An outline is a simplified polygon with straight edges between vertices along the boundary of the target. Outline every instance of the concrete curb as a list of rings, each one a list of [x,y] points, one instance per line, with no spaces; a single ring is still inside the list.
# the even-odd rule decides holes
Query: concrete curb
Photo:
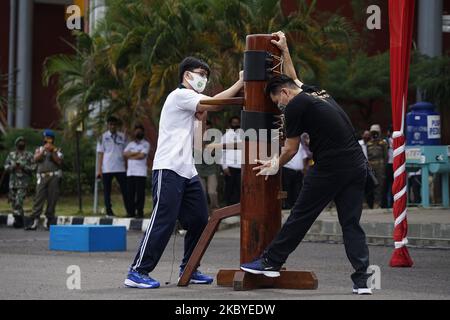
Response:
[[[145,232],[150,222],[150,218],[144,219],[109,217],[94,217],[72,216],[58,216],[56,224],[59,225],[110,225],[125,226],[128,231],[140,231]],[[240,217],[232,217],[224,220],[219,226],[218,230],[224,230],[236,227],[240,225]],[[14,222],[14,218],[12,214],[0,214],[0,226],[12,227]],[[45,222],[45,218],[41,217],[41,223]]]
[[[413,223],[408,225],[408,238],[410,247],[432,248],[443,249],[450,249],[450,224],[436,223],[421,224]],[[125,226],[128,231],[138,231],[145,232],[150,222],[150,219],[119,218],[101,217],[60,216],[58,216],[57,219],[57,225],[116,225]],[[320,242],[343,243],[341,228],[338,221],[324,220],[317,220],[313,225],[305,237],[305,241],[316,242]],[[392,232],[393,230],[393,223],[379,222],[361,222],[361,226],[365,230],[368,244],[372,245],[389,246],[393,246]],[[236,216],[223,220],[218,229],[225,230],[240,227],[240,217]],[[12,227],[14,219],[12,214],[0,214],[0,226],[5,226]],[[287,220],[287,215],[283,213],[283,223]],[[41,218],[42,223],[46,218]]]

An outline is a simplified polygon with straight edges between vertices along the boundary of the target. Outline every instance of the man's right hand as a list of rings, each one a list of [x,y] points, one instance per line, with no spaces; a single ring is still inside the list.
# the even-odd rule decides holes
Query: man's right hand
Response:
[[[224,170],[223,168],[223,172],[225,176],[231,176],[231,173],[229,168],[225,168]]]
[[[102,172],[101,171],[97,173],[96,177],[97,179],[101,179],[102,177]]]

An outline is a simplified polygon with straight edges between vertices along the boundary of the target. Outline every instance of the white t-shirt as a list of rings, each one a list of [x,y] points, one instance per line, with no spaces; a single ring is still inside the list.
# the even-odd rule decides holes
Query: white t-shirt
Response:
[[[303,170],[304,168],[304,159],[306,159],[308,157],[304,149],[301,144],[300,144],[299,148],[296,154],[284,167],[292,170],[299,171]]]
[[[198,93],[193,90],[184,88],[178,88],[170,93],[165,102],[161,114],[159,126],[159,134],[157,148],[153,165],[153,170],[169,169],[175,172],[179,175],[185,178],[190,179],[197,175],[193,154],[193,145],[195,114],[198,103],[207,96]]]
[[[140,141],[133,141],[128,144],[124,150],[124,152],[137,152],[145,154],[145,158],[139,160],[133,159],[128,159],[127,164],[128,164],[127,169],[127,176],[147,177],[147,160],[150,149],[150,144],[144,139]]]
[[[364,140],[359,140],[359,143],[366,158],[368,158],[367,147],[367,145]]]
[[[242,158],[241,160],[242,155],[242,151],[240,150],[228,149],[224,149],[222,155],[222,168],[225,169],[229,167],[239,169],[241,168]],[[241,135],[242,130],[236,130],[228,129],[225,134],[222,138],[221,143],[229,144],[238,143],[242,142]]]
[[[97,152],[103,153],[102,172],[105,173],[110,173],[125,172],[125,161],[123,156],[123,152],[127,143],[126,137],[123,132],[118,132],[113,136],[109,130],[102,135],[100,140],[97,145]]]

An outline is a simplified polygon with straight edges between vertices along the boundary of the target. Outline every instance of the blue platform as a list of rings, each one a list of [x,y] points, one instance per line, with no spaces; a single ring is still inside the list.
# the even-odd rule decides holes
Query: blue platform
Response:
[[[59,251],[97,252],[126,251],[126,226],[96,225],[55,225],[50,227],[50,234],[49,249]]]

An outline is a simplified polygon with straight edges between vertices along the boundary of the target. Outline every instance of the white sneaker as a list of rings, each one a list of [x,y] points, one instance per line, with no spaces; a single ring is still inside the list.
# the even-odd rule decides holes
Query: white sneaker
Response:
[[[355,286],[353,286],[352,292],[354,293],[352,294],[365,295],[372,295],[373,293],[371,288],[358,288]]]

